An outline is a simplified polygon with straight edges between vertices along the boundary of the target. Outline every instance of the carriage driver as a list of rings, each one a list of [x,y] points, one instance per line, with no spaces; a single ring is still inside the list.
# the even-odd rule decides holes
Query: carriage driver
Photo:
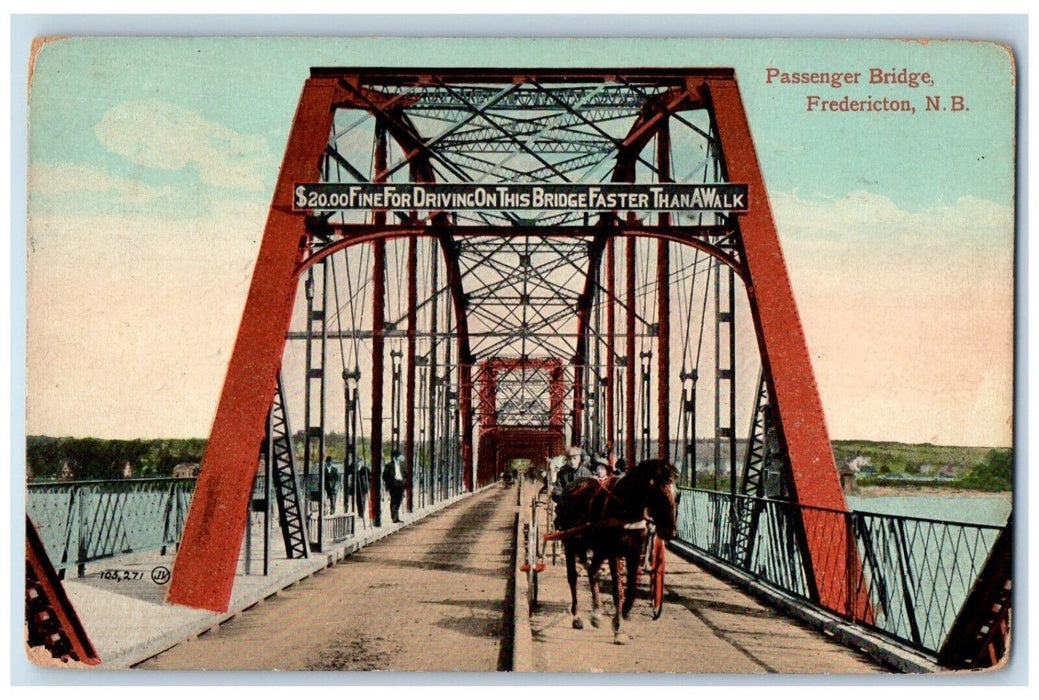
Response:
[[[572,446],[565,451],[566,461],[558,471],[552,493],[552,499],[558,503],[563,492],[570,484],[579,479],[595,477],[592,473],[582,462],[582,453],[580,447]]]

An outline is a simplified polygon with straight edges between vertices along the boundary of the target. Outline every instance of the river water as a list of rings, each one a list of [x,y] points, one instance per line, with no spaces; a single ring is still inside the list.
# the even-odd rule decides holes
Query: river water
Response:
[[[920,495],[880,496],[845,496],[849,509],[856,511],[984,525],[1001,526],[1005,524],[1012,508],[1012,496],[1009,492],[996,494],[946,495],[924,494]]]

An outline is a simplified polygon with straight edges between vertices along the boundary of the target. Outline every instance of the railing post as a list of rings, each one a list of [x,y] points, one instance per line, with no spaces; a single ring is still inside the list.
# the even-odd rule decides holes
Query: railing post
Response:
[[[77,565],[77,576],[81,578],[85,576],[85,563],[87,556],[87,540],[88,536],[87,527],[87,516],[86,499],[84,495],[84,489],[81,487],[75,487],[76,492],[75,496],[78,500],[78,517],[79,515],[78,530]]]
[[[165,514],[163,528],[163,543],[159,553],[164,557],[167,553],[167,545],[171,539],[171,519],[175,517],[175,510],[177,498],[176,493],[176,480],[171,480],[169,488],[167,491],[167,497],[168,501],[164,509]]]
[[[854,585],[855,585],[853,572],[857,570],[854,531],[854,519],[856,515],[852,512],[844,513],[845,531],[845,566],[844,570],[847,586],[847,594],[845,598],[846,615],[849,619],[854,621],[855,613],[853,602]]]

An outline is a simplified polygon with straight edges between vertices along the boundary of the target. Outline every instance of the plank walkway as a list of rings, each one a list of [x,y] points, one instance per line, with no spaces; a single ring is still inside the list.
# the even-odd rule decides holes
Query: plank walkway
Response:
[[[499,487],[487,489],[373,544],[244,613],[202,637],[181,644],[137,667],[143,669],[387,671],[492,671],[506,669],[510,663],[505,605],[510,579],[516,498]]]

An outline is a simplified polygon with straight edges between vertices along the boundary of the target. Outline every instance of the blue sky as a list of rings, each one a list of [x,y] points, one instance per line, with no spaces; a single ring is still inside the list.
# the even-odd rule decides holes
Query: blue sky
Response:
[[[1009,445],[1012,378],[1014,67],[1002,46],[973,42],[794,40],[604,40],[67,39],[48,43],[36,57],[30,95],[30,175],[28,432],[122,437],[207,434],[300,85],[314,65],[735,66],[784,246],[833,437]],[[766,85],[765,72],[770,65],[785,71],[859,71],[901,68],[932,73],[934,87],[860,85],[844,87]],[[919,105],[917,114],[806,114],[806,96],[906,99]],[[964,112],[922,112],[925,94],[964,96]]]

